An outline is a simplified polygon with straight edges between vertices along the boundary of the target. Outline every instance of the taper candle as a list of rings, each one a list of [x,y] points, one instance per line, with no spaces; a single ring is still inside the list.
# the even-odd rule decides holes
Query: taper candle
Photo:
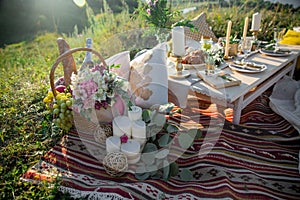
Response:
[[[247,36],[248,26],[249,20],[247,16],[245,19],[243,34],[243,40],[245,40]]]
[[[252,25],[251,30],[254,31],[259,31],[261,22],[261,14],[259,13],[254,13],[252,17]]]
[[[224,55],[225,58],[228,58],[229,48],[230,38],[231,30],[232,22],[230,21],[228,21],[227,31],[226,38],[225,52]]]

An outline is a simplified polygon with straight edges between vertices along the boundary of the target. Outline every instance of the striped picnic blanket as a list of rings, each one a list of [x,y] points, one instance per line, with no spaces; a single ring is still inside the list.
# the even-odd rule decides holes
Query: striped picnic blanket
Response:
[[[231,123],[232,110],[228,110],[226,115],[218,113],[214,106],[208,103],[199,101],[189,102],[190,107],[183,110],[181,114],[168,117],[172,120],[185,126],[197,127],[202,129],[203,135],[176,161],[180,168],[187,168],[191,170],[193,175],[193,181],[183,181],[178,177],[172,178],[168,181],[150,179],[143,181],[137,180],[133,173],[129,172],[119,178],[110,177],[105,171],[102,164],[94,157],[103,153],[92,135],[86,135],[83,140],[76,131],[72,131],[63,137],[60,142],[56,145],[35,165],[23,175],[22,180],[27,181],[37,181],[44,180],[51,181],[58,177],[60,178],[60,190],[71,194],[74,198],[83,197],[91,199],[300,199],[300,177],[298,169],[299,160],[298,155],[300,147],[299,134],[293,127],[269,108],[267,95],[263,94],[242,111],[241,125],[235,125]],[[223,122],[222,129],[215,128]],[[198,106],[191,106],[198,103]]]

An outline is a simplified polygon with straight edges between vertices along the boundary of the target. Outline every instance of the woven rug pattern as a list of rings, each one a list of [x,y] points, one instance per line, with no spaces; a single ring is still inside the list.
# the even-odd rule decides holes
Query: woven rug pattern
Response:
[[[202,126],[203,136],[176,161],[181,168],[189,168],[193,174],[193,180],[186,182],[177,177],[171,179],[167,182],[160,180],[150,180],[140,181],[135,178],[133,173],[127,173],[123,176],[118,178],[110,177],[105,171],[100,161],[94,158],[102,154],[101,145],[96,142],[92,135],[85,135],[83,144],[82,134],[80,138],[75,130],[63,137],[60,142],[56,145],[35,165],[23,175],[22,180],[38,182],[42,180],[51,181],[57,177],[61,178],[60,190],[71,194],[74,198],[83,197],[90,199],[300,199],[300,176],[298,170],[300,142],[298,133],[283,119],[269,109],[267,96],[262,95],[243,110],[241,125],[235,125],[230,122],[231,118],[230,111],[227,112],[225,123],[220,133],[208,132],[207,128],[211,120],[218,122],[222,114],[213,111],[209,105],[204,103],[200,106],[187,108],[180,114],[169,117],[180,124]],[[210,143],[216,138],[214,146]],[[207,137],[213,138],[207,142]],[[86,144],[91,150],[87,151]]]

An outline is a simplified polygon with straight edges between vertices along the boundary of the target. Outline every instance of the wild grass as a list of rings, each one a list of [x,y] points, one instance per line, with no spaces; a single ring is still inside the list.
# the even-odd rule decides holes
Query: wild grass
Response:
[[[128,9],[117,15],[110,12],[108,8],[96,16],[88,7],[87,11],[89,15],[91,27],[85,29],[83,33],[78,33],[75,28],[74,33],[70,35],[59,35],[55,33],[46,33],[36,36],[34,40],[22,42],[17,44],[9,45],[0,50],[0,144],[1,148],[0,159],[0,199],[69,199],[68,195],[63,196],[58,192],[55,184],[50,186],[46,183],[38,185],[30,183],[21,182],[20,177],[46,153],[61,137],[64,133],[52,130],[52,116],[46,111],[45,106],[42,101],[49,87],[49,72],[51,67],[58,55],[58,51],[56,40],[59,37],[64,37],[72,47],[84,46],[86,37],[92,37],[94,42],[94,48],[98,50],[107,57],[120,49],[125,47],[118,47],[110,52],[109,39],[116,34],[142,27],[144,26],[143,22],[137,20],[131,21]],[[209,7],[200,7],[200,9],[186,16],[188,19],[194,17],[203,11],[208,13],[208,21],[218,37],[225,35],[226,25],[226,21],[230,19],[233,21],[233,32],[241,32],[245,15],[251,16],[255,9],[248,12],[237,7],[232,7],[223,9],[216,6]],[[288,11],[270,10],[263,10],[264,19],[262,23],[262,34],[267,32],[268,36],[263,38],[271,39],[271,28],[278,24],[289,28],[295,25],[299,25],[299,14],[293,14]],[[77,59],[78,65],[82,60],[84,55],[80,54]],[[57,71],[58,76],[62,74],[61,70]]]

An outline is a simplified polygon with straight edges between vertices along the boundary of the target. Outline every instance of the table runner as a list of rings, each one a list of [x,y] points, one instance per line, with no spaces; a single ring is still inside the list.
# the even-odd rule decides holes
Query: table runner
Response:
[[[29,181],[52,180],[58,176],[61,180],[59,189],[63,192],[68,192],[74,197],[84,197],[92,199],[220,199],[300,199],[300,176],[298,170],[298,153],[300,148],[299,135],[292,126],[271,110],[268,106],[268,99],[265,94],[250,104],[243,110],[241,122],[244,125],[234,125],[230,122],[231,118],[231,110],[227,111],[226,119],[220,135],[216,143],[208,154],[202,157],[200,153],[210,146],[204,141],[208,133],[207,128],[211,120],[219,121],[222,115],[215,110],[213,105],[195,100],[180,114],[173,115],[171,119],[178,122],[182,122],[186,125],[202,125],[203,137],[195,141],[194,145],[186,151],[184,155],[176,161],[181,168],[188,168],[192,171],[194,180],[186,182],[181,180],[177,177],[171,179],[167,182],[160,180],[138,181],[131,172],[119,178],[113,178],[106,174],[101,163],[92,156],[74,130],[64,136],[59,143],[52,148],[41,160],[23,175],[22,180]],[[97,152],[98,145],[91,135],[86,137],[90,145],[89,149],[95,147],[93,154],[97,155],[102,152]],[[212,136],[218,133],[208,132]],[[197,103],[197,107],[192,106]]]

